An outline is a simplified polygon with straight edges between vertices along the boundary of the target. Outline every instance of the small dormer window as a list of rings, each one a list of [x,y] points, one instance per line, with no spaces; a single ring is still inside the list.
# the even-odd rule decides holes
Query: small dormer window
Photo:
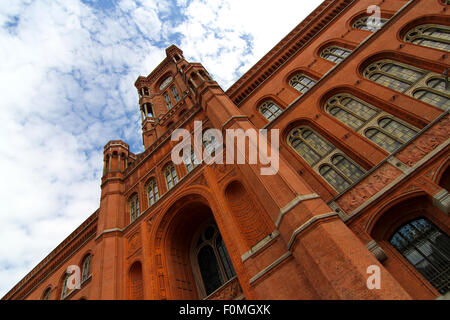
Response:
[[[173,79],[173,78],[174,77],[170,76],[164,80],[161,84],[160,86],[160,90],[164,90]]]

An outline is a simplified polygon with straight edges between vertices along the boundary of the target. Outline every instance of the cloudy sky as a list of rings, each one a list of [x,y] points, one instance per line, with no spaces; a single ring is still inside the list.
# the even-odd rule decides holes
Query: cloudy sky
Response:
[[[143,151],[140,132],[140,118],[137,93],[133,85],[138,76],[149,74],[165,56],[165,48],[172,44],[179,45],[188,61],[201,62],[225,90],[230,86],[316,7],[322,0],[166,0],[0,0],[0,165],[3,175],[0,185],[0,298],[10,289],[93,212],[98,208],[99,202],[103,147],[109,140],[121,139],[127,142],[135,154]]]

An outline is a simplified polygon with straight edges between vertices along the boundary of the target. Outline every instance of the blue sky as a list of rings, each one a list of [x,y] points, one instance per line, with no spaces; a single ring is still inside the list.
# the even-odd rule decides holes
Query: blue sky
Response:
[[[202,63],[224,90],[230,86],[316,7],[322,1],[266,0],[173,0],[169,1],[153,0],[1,0],[0,5],[0,166],[3,170],[3,178],[0,184],[0,294],[1,297],[93,212],[98,208],[99,202],[103,146],[110,140],[121,139],[127,142],[134,153],[142,152],[138,98],[134,83],[138,76],[149,74],[165,56],[165,48],[172,44],[179,46],[188,60]]]

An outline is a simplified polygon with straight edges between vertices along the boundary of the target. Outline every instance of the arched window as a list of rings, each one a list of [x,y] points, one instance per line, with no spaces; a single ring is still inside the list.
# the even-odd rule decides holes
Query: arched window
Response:
[[[293,149],[315,170],[332,186],[339,192],[341,192],[351,185],[359,180],[364,175],[365,170],[348,158],[345,154],[324,138],[308,127],[297,127],[291,131],[288,137],[288,142]]]
[[[185,165],[188,172],[188,173],[191,172],[194,168],[198,166],[199,162],[196,157],[195,152],[193,148],[191,148],[190,154],[184,155],[183,153],[183,161]]]
[[[152,178],[147,184],[146,188],[148,197],[148,203],[149,207],[156,203],[159,199],[159,195],[157,183],[155,178]]]
[[[61,299],[62,300],[66,298],[69,293],[68,284],[68,280],[70,276],[70,275],[66,273],[63,280],[62,284]]]
[[[422,46],[429,47],[445,51],[450,52],[450,27],[442,25],[432,24],[427,24],[418,26],[407,32],[404,38],[405,41]]]
[[[306,76],[302,74],[297,74],[291,78],[289,82],[290,86],[291,86],[300,92],[303,93],[307,92],[308,90],[316,84],[316,81],[311,78]]]
[[[351,52],[351,50],[345,49],[341,47],[335,46],[331,46],[326,48],[321,52],[321,57],[326,59],[337,64],[338,63],[342,62]]]
[[[176,87],[174,86],[172,86],[171,89],[172,94],[176,102],[178,102],[182,99],[181,98]]]
[[[42,300],[50,300],[51,290],[51,288],[49,287],[45,289],[42,295]]]
[[[171,109],[173,106],[170,96],[168,92],[165,92],[163,96],[164,96],[164,98],[166,105],[168,109]]]
[[[178,179],[176,171],[174,165],[171,163],[165,166],[164,173],[168,189],[169,190],[173,188],[178,182]]]
[[[338,94],[329,99],[326,104],[325,110],[330,114],[357,132],[361,133],[365,131],[365,136],[386,150],[392,152],[408,141],[417,134],[418,130],[407,124],[395,117],[349,94]]]
[[[368,129],[365,133],[366,136],[381,147],[390,152],[394,151],[402,145],[412,139],[417,133],[417,131],[412,129],[396,120],[389,117],[381,118],[377,123],[379,128],[374,128]]]
[[[90,277],[91,273],[90,267],[91,263],[91,255],[89,254],[83,259],[82,266],[82,277],[81,282],[83,282],[87,280]]]
[[[130,216],[130,220],[132,223],[135,219],[136,220],[140,213],[139,206],[139,199],[138,194],[135,194],[130,198],[129,203]]]
[[[450,291],[450,238],[431,222],[425,218],[419,218],[408,223],[399,228],[393,235],[390,240],[391,245],[403,255],[408,262],[412,264],[441,294],[445,294]]]
[[[166,78],[161,84],[159,89],[162,90],[163,90],[172,82],[173,78],[174,77],[170,76]]]
[[[196,244],[194,250],[194,265],[196,265],[200,274],[202,282],[200,285],[204,289],[205,295],[209,295],[235,276],[235,272],[228,253],[222,238],[216,225],[214,224],[208,224],[202,231],[197,239],[194,240]]]
[[[444,110],[450,110],[450,91],[448,88],[446,91],[445,80],[442,78],[432,78],[426,82],[426,88],[421,88],[413,92],[413,97],[422,101],[438,107]]]
[[[265,101],[259,108],[259,110],[268,121],[271,121],[278,117],[282,112],[282,109],[272,101]]]
[[[372,23],[369,19],[369,18],[371,18],[366,16],[359,19],[353,24],[353,28],[363,30],[374,32],[381,28],[388,20],[389,19],[381,18],[377,21],[374,19]]]
[[[415,98],[445,110],[450,109],[450,90],[445,88],[445,81],[441,75],[402,63],[391,60],[382,60],[369,65],[364,71],[364,76],[370,80],[395,90],[409,95]]]

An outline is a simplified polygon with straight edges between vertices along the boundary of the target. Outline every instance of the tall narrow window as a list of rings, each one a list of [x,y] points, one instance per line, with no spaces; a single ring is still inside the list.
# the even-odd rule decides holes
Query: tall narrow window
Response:
[[[183,160],[188,173],[191,172],[194,168],[198,166],[199,162],[196,157],[195,152],[193,148],[191,148],[190,154],[184,155],[183,153]]]
[[[450,52],[450,27],[444,25],[428,24],[418,26],[411,30],[405,35],[404,40],[411,43],[427,47],[429,47],[445,51]]]
[[[170,96],[168,92],[165,92],[164,94],[164,98],[166,105],[168,109],[171,109],[173,106]]]
[[[338,63],[342,62],[351,52],[351,50],[345,49],[341,47],[335,46],[331,46],[326,48],[322,51],[321,56],[322,57],[328,60],[337,64]]]
[[[82,268],[82,277],[81,281],[83,282],[87,280],[91,274],[90,268],[91,262],[91,255],[89,254],[83,259]]]
[[[316,81],[311,78],[306,76],[302,74],[297,74],[291,78],[289,82],[290,86],[291,86],[300,92],[303,93],[307,92],[310,88],[316,84]]]
[[[209,295],[235,276],[235,271],[225,245],[216,225],[212,224],[206,226],[202,231],[198,239],[194,239],[196,244],[194,251],[196,258],[195,265],[197,265],[201,277],[202,283],[201,285],[204,289],[205,295]]]
[[[138,217],[140,213],[139,208],[139,198],[137,194],[135,194],[130,198],[129,203],[130,217],[130,221],[132,222]]]
[[[392,152],[411,139],[417,134],[418,130],[395,117],[349,94],[339,94],[329,99],[326,104],[325,110],[333,116],[348,126],[361,134],[365,131],[365,136],[386,150]]]
[[[156,203],[159,199],[159,195],[157,183],[155,178],[152,178],[147,184],[148,203],[149,207]]]
[[[172,86],[171,89],[172,94],[176,102],[178,102],[182,99],[181,98],[176,87],[174,86]]]
[[[164,172],[165,177],[168,189],[169,190],[171,189],[178,183],[178,179],[176,171],[174,165],[171,163],[165,167]]]
[[[42,296],[42,300],[49,300],[50,298],[51,293],[51,289],[49,286],[44,292]]]
[[[388,20],[388,19],[381,18],[376,20],[374,18],[373,22],[370,21],[373,21],[368,19],[371,17],[363,17],[359,19],[353,24],[353,28],[363,30],[374,32],[380,29]]]
[[[364,76],[369,79],[382,85],[414,97],[415,98],[448,111],[450,105],[450,90],[445,85],[445,79],[440,75],[433,72],[421,69],[402,63],[391,60],[382,60],[372,64],[364,70]]]
[[[288,142],[295,151],[314,169],[335,189],[339,192],[343,191],[348,187],[359,180],[364,175],[365,170],[352,161],[347,156],[328,141],[309,128],[307,127],[298,127],[291,131],[288,137]]]
[[[68,286],[68,282],[69,278],[70,275],[66,273],[63,281],[62,284],[61,299],[65,299],[67,296],[69,292]]]
[[[282,112],[282,109],[272,101],[267,101],[263,103],[259,108],[260,111],[267,120],[271,121],[278,117]]]
[[[408,223],[398,229],[390,239],[391,245],[396,249],[443,295],[450,291],[450,238],[431,222],[424,218],[419,218]]]

